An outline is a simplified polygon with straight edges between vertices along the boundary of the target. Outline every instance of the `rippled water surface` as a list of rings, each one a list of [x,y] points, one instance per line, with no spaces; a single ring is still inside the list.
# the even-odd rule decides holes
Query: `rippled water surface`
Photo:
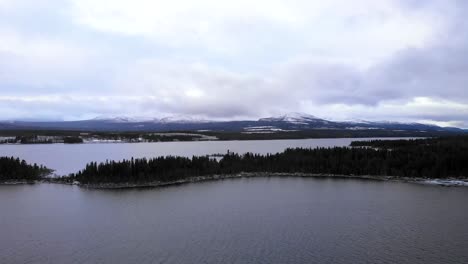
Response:
[[[468,188],[451,188],[403,183],[329,179],[275,178],[252,178],[199,183],[152,189],[114,190],[88,190],[73,186],[46,184],[11,186],[0,186],[0,263],[246,263],[412,263],[468,263],[468,213],[466,204],[468,200]]]

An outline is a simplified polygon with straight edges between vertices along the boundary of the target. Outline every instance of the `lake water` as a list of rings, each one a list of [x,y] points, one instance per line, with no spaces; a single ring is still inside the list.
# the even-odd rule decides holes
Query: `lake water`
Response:
[[[173,155],[190,157],[194,155],[220,154],[225,154],[228,150],[239,153],[251,152],[263,154],[281,152],[290,147],[321,147],[348,146],[352,141],[361,140],[370,140],[370,138],[361,139],[340,138],[338,139],[315,139],[293,140],[273,140],[251,141],[221,141],[187,142],[133,143],[85,144],[70,145],[66,144],[17,145],[0,145],[0,156],[11,156],[18,157],[25,160],[30,163],[35,163],[44,165],[55,170],[55,174],[62,175],[76,172],[84,168],[86,164],[92,161],[102,162],[107,159],[112,160],[117,160],[146,157],[149,158],[158,156]]]
[[[468,263],[468,214],[466,203],[468,199],[468,188],[450,188],[406,183],[335,179],[271,178],[229,179],[228,180],[181,185],[163,188],[123,190],[88,190],[73,186],[46,184],[11,186],[0,186],[0,263],[238,263],[242,264],[273,263],[402,263],[415,264],[438,263]]]

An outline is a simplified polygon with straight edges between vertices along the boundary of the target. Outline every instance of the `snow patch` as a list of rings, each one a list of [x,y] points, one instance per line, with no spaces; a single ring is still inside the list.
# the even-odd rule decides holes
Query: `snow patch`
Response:
[[[129,123],[148,122],[154,120],[154,119],[146,117],[136,117],[118,116],[99,116],[94,118],[91,120],[98,121],[102,121],[116,123]]]
[[[272,126],[251,126],[249,127],[245,127],[244,130],[243,134],[270,134],[276,132],[293,132],[298,130],[286,130]]]
[[[287,114],[275,117],[262,118],[257,121],[272,122],[287,122],[297,124],[307,124],[311,122],[317,122],[328,123],[328,121],[315,117],[315,116],[303,113],[291,112],[293,113],[287,113]]]
[[[183,115],[176,115],[172,116],[168,116],[160,119],[158,122],[163,123],[205,123],[210,122],[210,121],[202,119],[199,119],[191,116]]]
[[[466,180],[460,180],[442,179],[434,179],[430,180],[426,180],[422,182],[426,184],[445,186],[464,186],[468,187],[468,181]]]

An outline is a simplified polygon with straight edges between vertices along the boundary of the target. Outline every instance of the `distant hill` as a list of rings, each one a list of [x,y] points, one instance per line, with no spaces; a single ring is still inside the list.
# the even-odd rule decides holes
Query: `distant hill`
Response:
[[[427,124],[415,123],[387,122],[389,121],[375,122],[362,120],[348,121],[332,121],[319,118],[311,115],[299,113],[290,113],[281,116],[262,118],[255,120],[223,121],[202,120],[194,119],[190,117],[182,116],[166,117],[161,119],[118,117],[101,117],[89,120],[73,121],[8,121],[0,122],[0,130],[29,130],[36,129],[59,130],[108,131],[192,131],[200,130],[207,131],[218,131],[251,133],[267,133],[283,131],[324,130],[379,130],[402,131],[435,132],[458,132],[462,133],[467,131],[459,128],[451,127],[441,127]]]

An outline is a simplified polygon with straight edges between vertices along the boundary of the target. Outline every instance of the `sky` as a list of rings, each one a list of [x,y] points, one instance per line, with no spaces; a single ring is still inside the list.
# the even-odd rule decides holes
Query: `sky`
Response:
[[[252,119],[292,112],[302,112],[334,120],[364,119],[427,123],[468,128],[468,22],[465,18],[468,8],[468,2],[461,0],[250,0],[170,0],[0,0],[0,120],[78,120],[104,116],[161,117],[172,115],[184,115],[214,120]]]

